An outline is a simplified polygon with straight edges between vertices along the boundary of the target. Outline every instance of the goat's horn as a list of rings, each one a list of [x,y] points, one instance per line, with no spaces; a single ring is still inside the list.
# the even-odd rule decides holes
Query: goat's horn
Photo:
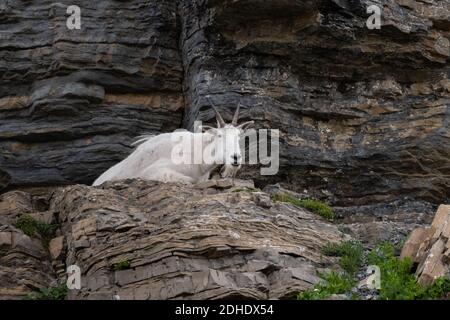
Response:
[[[238,126],[239,129],[243,129],[243,131],[246,127],[254,124],[254,121],[249,121],[244,123],[243,123]]]
[[[221,128],[225,126],[226,125],[225,122],[217,109],[214,104],[211,100],[209,96],[207,96],[207,99],[214,111],[215,111],[216,115],[216,120],[217,118],[219,128]]]
[[[232,124],[233,126],[237,126],[238,121],[239,117],[240,103],[241,102],[239,102],[236,109],[231,125]]]

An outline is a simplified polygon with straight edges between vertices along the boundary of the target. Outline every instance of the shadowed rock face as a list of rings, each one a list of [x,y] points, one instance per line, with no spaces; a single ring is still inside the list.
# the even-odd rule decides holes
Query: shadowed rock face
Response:
[[[60,228],[49,245],[49,251],[44,250],[37,239],[30,238],[13,226],[17,218],[26,214],[38,216],[32,204],[34,198],[26,193],[17,191],[5,193],[0,200],[0,298],[19,298],[29,291],[42,287],[55,286],[56,278],[63,280],[66,267],[77,264],[81,270],[81,290],[70,290],[69,299],[112,299],[115,294],[122,299],[205,299],[238,298],[262,299],[273,298],[292,298],[300,291],[309,288],[318,281],[317,271],[331,266],[335,259],[323,256],[322,249],[326,244],[349,240],[349,236],[340,232],[337,226],[310,212],[285,203],[273,203],[268,193],[244,191],[238,188],[194,188],[181,185],[132,180],[104,184],[100,188],[77,185],[56,189],[48,199],[48,210]],[[29,246],[21,249],[16,242],[11,243],[11,233],[16,240],[21,237],[23,246]],[[22,253],[20,262],[13,260],[18,251]],[[20,267],[25,272],[13,272],[13,267]]]
[[[367,6],[374,3],[369,1],[215,1],[201,7],[190,1],[184,1],[180,11],[184,30],[181,38],[185,75],[187,113],[184,124],[189,128],[196,118],[208,119],[206,94],[225,110],[241,101],[244,106],[243,117],[258,120],[258,127],[281,129],[283,170],[276,177],[258,177],[260,183],[281,181],[292,189],[300,191],[306,189],[316,197],[326,197],[342,205],[387,201],[404,196],[438,202],[449,199],[449,161],[450,157],[449,106],[450,91],[449,68],[450,46],[449,41],[450,1],[383,1],[383,27],[379,30],[369,30],[365,27]],[[257,176],[257,171],[250,171],[247,176]]]
[[[78,182],[90,183],[104,170],[124,158],[131,150],[130,143],[138,134],[171,131],[180,126],[183,107],[181,58],[177,49],[177,26],[174,1],[95,1],[81,1],[76,3],[82,8],[82,29],[70,31],[66,27],[66,7],[74,3],[70,1],[5,1],[0,8],[1,21],[0,61],[0,168],[10,174],[10,185],[64,184]]]
[[[382,30],[369,30],[364,26],[367,18],[366,8],[375,2],[363,0],[279,1],[242,0],[238,1],[138,0],[124,2],[101,0],[94,5],[87,1],[78,1],[82,11],[82,31],[68,31],[65,26],[65,7],[48,1],[7,1],[0,9],[2,28],[0,47],[0,170],[0,186],[37,185],[81,182],[89,183],[104,170],[126,156],[131,150],[129,144],[137,134],[170,131],[182,125],[190,130],[195,119],[210,120],[214,117],[204,96],[209,95],[229,121],[238,102],[243,103],[242,120],[255,119],[258,128],[281,129],[281,172],[276,176],[263,178],[255,168],[247,168],[241,176],[255,178],[258,185],[282,181],[285,186],[344,206],[386,202],[406,197],[437,203],[448,201],[450,194],[450,134],[449,129],[450,73],[450,1],[377,1],[383,8]]]

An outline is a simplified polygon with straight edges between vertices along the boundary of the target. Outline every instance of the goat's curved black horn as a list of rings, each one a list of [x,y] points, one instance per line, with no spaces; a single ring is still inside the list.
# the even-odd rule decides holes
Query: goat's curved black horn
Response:
[[[216,120],[217,118],[219,128],[221,128],[225,126],[226,124],[219,112],[212,101],[208,95],[207,97],[206,97],[211,106],[215,112],[216,114]]]
[[[236,109],[232,122],[233,127],[234,126],[237,126],[239,118],[240,104],[241,106],[240,102],[239,102]]]

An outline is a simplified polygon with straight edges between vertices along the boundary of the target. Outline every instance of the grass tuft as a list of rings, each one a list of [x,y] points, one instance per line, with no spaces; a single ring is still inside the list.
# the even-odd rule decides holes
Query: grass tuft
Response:
[[[273,196],[271,200],[278,202],[285,202],[290,203],[298,207],[304,208],[328,220],[332,221],[335,219],[335,215],[331,207],[327,204],[318,200],[312,199],[299,199],[293,196],[284,193],[280,193]]]
[[[346,274],[338,273],[334,271],[324,274],[320,275],[324,281],[317,284],[311,290],[307,290],[299,293],[297,297],[298,300],[321,300],[325,299],[334,294],[344,294],[350,290],[356,283],[354,279]]]
[[[356,241],[347,241],[342,243],[336,244],[329,244],[324,247],[322,251],[324,255],[329,256],[341,257],[339,263],[343,270],[345,270],[349,275],[354,276],[362,266],[364,255],[364,250],[363,246],[360,242]]]

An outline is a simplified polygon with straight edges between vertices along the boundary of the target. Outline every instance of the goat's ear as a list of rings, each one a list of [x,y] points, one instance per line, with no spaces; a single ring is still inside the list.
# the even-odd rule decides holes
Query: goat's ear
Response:
[[[254,121],[249,121],[247,122],[246,122],[242,124],[240,124],[237,128],[242,130],[246,130],[247,129],[251,126],[254,125]]]

